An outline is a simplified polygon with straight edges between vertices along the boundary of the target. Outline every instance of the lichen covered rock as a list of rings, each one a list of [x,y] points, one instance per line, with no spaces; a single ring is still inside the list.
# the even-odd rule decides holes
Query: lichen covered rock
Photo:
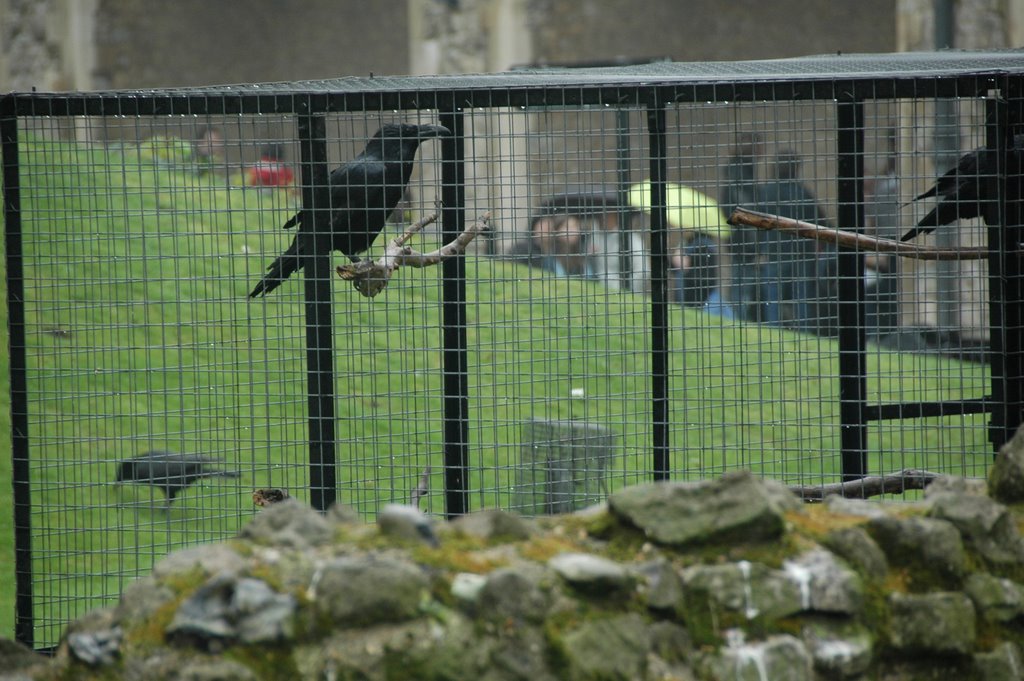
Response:
[[[611,495],[608,505],[612,513],[640,529],[655,542],[679,547],[725,541],[759,541],[775,539],[782,534],[784,527],[784,512],[799,508],[799,501],[783,487],[757,480],[747,472],[727,474],[717,481],[689,483],[664,482],[631,487]]]
[[[1012,438],[1001,447],[989,472],[988,479],[988,486],[991,497],[996,501],[1006,504],[1012,504],[1024,502],[1024,428],[1020,428]]]
[[[919,517],[903,517],[888,515],[870,520],[866,525],[867,530],[884,552],[889,562],[893,565],[912,568],[929,579],[951,584],[960,579],[967,570],[967,558],[962,537],[955,526],[947,520]]]
[[[640,615],[630,613],[608,617],[597,617],[583,622],[578,626],[565,633],[561,640],[561,647],[567,661],[569,678],[619,680],[624,681],[645,678],[647,655],[651,645],[651,638],[648,622]]]
[[[274,504],[255,516],[241,531],[240,536],[256,543],[296,549],[307,549],[327,543],[332,537],[331,525],[321,515],[295,498],[289,498],[280,503]]]
[[[885,681],[958,678],[986,681],[1021,678],[1020,630],[1024,619],[1024,564],[1016,547],[1021,518],[1016,508],[989,499],[979,486],[947,481],[920,503],[829,502],[807,509],[778,484],[735,473],[716,481],[646,485],[616,492],[607,504],[578,513],[526,521],[504,512],[485,512],[451,523],[424,516],[411,507],[391,508],[377,524],[358,523],[350,509],[321,515],[295,502],[266,508],[233,541],[176,552],[158,563],[152,574],[126,589],[117,606],[96,611],[69,625],[54,661],[32,659],[16,671],[24,679],[220,680],[321,679],[492,681],[630,680],[731,681],[812,681],[877,678]]]
[[[975,611],[972,602],[965,594],[957,592],[937,592],[921,594],[909,594],[895,593],[890,596],[891,619],[891,646],[899,651],[920,654],[942,654],[965,655],[973,650],[976,636]]]
[[[801,641],[789,635],[773,635],[762,641],[747,642],[738,637],[715,655],[705,656],[702,672],[714,679],[736,679],[740,681],[762,681],[768,679],[775,681],[810,681],[814,679],[811,655]]]
[[[985,496],[948,492],[929,496],[931,503],[930,516],[948,521],[956,527],[968,545],[992,563],[1014,563],[1019,561],[1024,554],[1024,547],[1016,525],[1006,506],[996,502]]]
[[[1009,622],[1024,617],[1024,586],[1009,579],[995,577],[987,573],[976,573],[969,576],[965,583],[965,592],[971,599],[982,617],[990,621],[1003,622]]]
[[[320,567],[308,594],[314,599],[317,615],[342,627],[362,626],[386,622],[396,622],[411,619],[416,616],[428,586],[428,582],[423,570],[412,562],[374,554],[338,557]]]

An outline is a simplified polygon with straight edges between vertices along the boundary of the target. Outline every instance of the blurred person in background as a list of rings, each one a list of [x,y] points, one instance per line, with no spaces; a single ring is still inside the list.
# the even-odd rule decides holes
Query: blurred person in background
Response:
[[[721,304],[721,290],[719,286],[719,243],[715,238],[702,231],[687,229],[677,229],[670,234],[670,242],[675,239],[679,244],[670,245],[670,257],[669,266],[674,283],[673,300],[685,307],[705,308],[729,318],[733,316],[727,307]]]
[[[261,188],[292,188],[294,184],[294,171],[285,161],[284,145],[278,143],[265,144],[261,149],[259,161],[247,170],[246,179],[249,186]]]
[[[722,170],[722,183],[719,193],[718,202],[727,218],[738,205],[754,209],[758,204],[758,189],[756,175],[757,166],[765,150],[763,137],[757,132],[745,132],[737,135],[735,143]],[[739,225],[732,231],[727,247],[731,268],[731,281],[728,298],[738,318],[747,320],[750,307],[756,299],[755,283],[751,280],[753,274],[750,269],[756,257],[756,245],[760,236],[756,228]]]
[[[882,337],[894,331],[898,324],[899,259],[895,254],[875,253],[866,253],[864,257],[865,270],[866,329],[869,336]],[[880,174],[865,179],[864,187],[865,197],[865,232],[882,238],[899,239],[902,231],[900,209],[899,183],[896,173],[896,156],[891,152],[886,159]]]
[[[759,239],[755,242],[753,263],[756,273],[756,282],[749,301],[752,305],[744,318],[810,331],[818,324],[819,306],[814,303],[820,299],[818,283],[820,259],[830,257],[828,248],[819,251],[818,242],[777,230],[760,230]],[[799,177],[802,159],[794,150],[784,149],[777,154],[773,179],[758,187],[757,209],[771,214],[820,225],[826,224],[827,218],[812,191]]]
[[[193,145],[193,157],[197,166],[197,171],[200,176],[205,176],[225,170],[225,143],[221,131],[216,126],[202,126],[197,129]]]
[[[615,290],[625,288],[638,293],[645,292],[649,285],[647,246],[643,235],[632,227],[637,212],[621,207],[613,195],[602,192],[578,192],[558,195],[540,205],[530,224],[530,236],[517,242],[505,253],[503,257],[530,264],[554,275],[600,280]],[[625,238],[627,249],[623,252],[623,235],[620,231],[620,222],[629,228]]]

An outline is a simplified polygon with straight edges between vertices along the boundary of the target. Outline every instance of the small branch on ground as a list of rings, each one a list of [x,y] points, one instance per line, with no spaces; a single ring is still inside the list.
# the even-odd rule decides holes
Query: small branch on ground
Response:
[[[426,496],[429,490],[429,478],[431,470],[430,466],[425,467],[416,487],[412,491],[410,495],[410,505],[417,508],[420,508],[420,499]]]
[[[908,490],[922,490],[933,481],[942,475],[919,469],[905,469],[894,473],[880,476],[870,476],[845,482],[814,486],[790,485],[789,489],[806,503],[820,502],[832,494],[848,498],[863,499],[884,494],[900,494]]]
[[[874,253],[892,253],[902,257],[924,260],[946,261],[955,260],[975,260],[986,259],[989,254],[988,248],[936,248],[848,231],[823,227],[815,224],[784,217],[737,207],[729,217],[729,224],[741,224],[764,230],[775,230],[787,232],[826,243],[833,243],[845,248]]]
[[[357,291],[366,297],[374,297],[386,288],[394,272],[403,266],[421,268],[435,265],[446,259],[462,254],[470,242],[487,227],[491,214],[487,212],[450,242],[439,248],[426,254],[420,253],[405,245],[412,236],[438,219],[436,213],[424,218],[407,228],[403,233],[388,243],[382,256],[375,261],[365,260],[337,267],[337,273],[341,278],[352,282]]]

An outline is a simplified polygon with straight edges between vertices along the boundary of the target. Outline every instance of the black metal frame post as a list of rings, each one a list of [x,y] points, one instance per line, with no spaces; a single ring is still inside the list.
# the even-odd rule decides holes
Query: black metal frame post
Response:
[[[466,266],[464,257],[446,259],[442,264],[443,417],[444,431],[445,511],[449,519],[465,514],[469,507],[468,475],[469,455],[468,343],[467,330]],[[443,242],[448,243],[463,231],[465,223],[465,196],[464,115],[459,109],[440,113],[440,123],[452,131],[452,136],[441,138],[442,167],[441,172],[441,195],[442,199],[441,222]]]
[[[996,451],[1012,437],[1021,423],[1024,409],[1024,278],[1019,250],[1024,236],[1022,208],[1022,181],[1019,154],[1009,151],[1013,146],[1013,127],[1021,124],[1022,86],[1019,79],[1004,81],[998,98],[991,98],[987,101],[986,122],[986,147],[997,151],[997,169],[994,175],[979,180],[990,184],[987,195],[996,197],[997,219],[988,228],[989,255],[991,372],[993,408],[988,436]]]
[[[630,147],[630,109],[622,107],[616,110],[616,166],[619,240],[619,272],[620,286],[625,290],[632,290],[632,236],[628,219],[630,213],[629,198],[629,188],[631,180]]]
[[[1008,116],[1000,149],[1007,160],[1003,178],[1003,199],[1005,203],[1005,262],[1002,275],[1009,284],[1012,295],[1006,302],[1008,308],[1005,326],[1009,340],[1004,348],[1007,364],[1006,418],[1004,430],[1008,441],[1024,421],[1024,263],[1021,259],[1021,245],[1024,241],[1024,170],[1022,166],[1021,151],[1014,146],[1015,133],[1021,133],[1024,122],[1024,78],[1005,79],[1007,96]]]
[[[26,646],[34,647],[33,581],[31,519],[32,515],[28,418],[27,364],[24,295],[23,250],[19,164],[18,125],[13,95],[0,101],[0,142],[2,146],[7,296],[9,345],[14,528],[15,564],[15,638]]]
[[[326,141],[326,121],[323,115],[302,114],[298,117],[297,126],[300,145],[300,170],[302,182],[302,218],[300,230],[300,255],[303,264],[307,347],[308,421],[309,430],[310,504],[319,511],[325,511],[336,501],[335,400],[333,358],[333,337],[331,249],[329,236],[331,204]]]
[[[667,222],[667,162],[666,113],[664,105],[656,99],[647,109],[650,154],[651,216],[651,378],[653,457],[652,475],[655,481],[668,480],[670,471],[670,450],[668,377],[669,373],[668,338]]]
[[[867,373],[864,262],[861,252],[840,249],[837,256],[838,298],[841,474],[844,481],[863,477],[867,471]],[[837,130],[837,175],[838,225],[839,229],[863,232],[864,122],[863,103],[851,95],[836,104]]]

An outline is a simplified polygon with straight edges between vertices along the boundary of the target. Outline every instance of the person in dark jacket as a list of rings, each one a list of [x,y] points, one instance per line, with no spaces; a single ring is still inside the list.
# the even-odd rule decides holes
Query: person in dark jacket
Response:
[[[764,153],[764,143],[761,135],[753,132],[746,132],[738,135],[730,156],[722,170],[722,183],[719,195],[719,204],[725,215],[729,216],[736,207],[756,208],[758,204],[757,164]],[[760,236],[756,228],[739,225],[733,229],[727,245],[732,274],[728,298],[736,316],[746,320],[756,299],[751,268],[756,258],[757,242]]]
[[[864,255],[865,271],[866,330],[869,335],[879,337],[893,332],[898,325],[899,259],[895,254],[868,253]],[[900,190],[896,170],[896,155],[889,155],[880,175],[865,179],[865,222],[866,232],[881,237],[893,239],[897,238],[901,230]]]
[[[805,329],[813,327],[815,323],[812,301],[817,298],[818,256],[827,257],[827,250],[819,254],[815,241],[777,230],[760,232],[756,248],[755,269],[758,277],[754,300],[755,307],[747,317],[773,324]],[[758,187],[758,207],[764,212],[816,224],[826,224],[826,217],[815,196],[798,175],[803,161],[793,150],[781,150],[777,157],[773,179]]]
[[[675,285],[674,298],[676,302],[686,307],[705,308],[712,297],[719,289],[719,245],[717,240],[702,231],[684,230],[683,240],[671,259],[671,268],[675,273]]]

